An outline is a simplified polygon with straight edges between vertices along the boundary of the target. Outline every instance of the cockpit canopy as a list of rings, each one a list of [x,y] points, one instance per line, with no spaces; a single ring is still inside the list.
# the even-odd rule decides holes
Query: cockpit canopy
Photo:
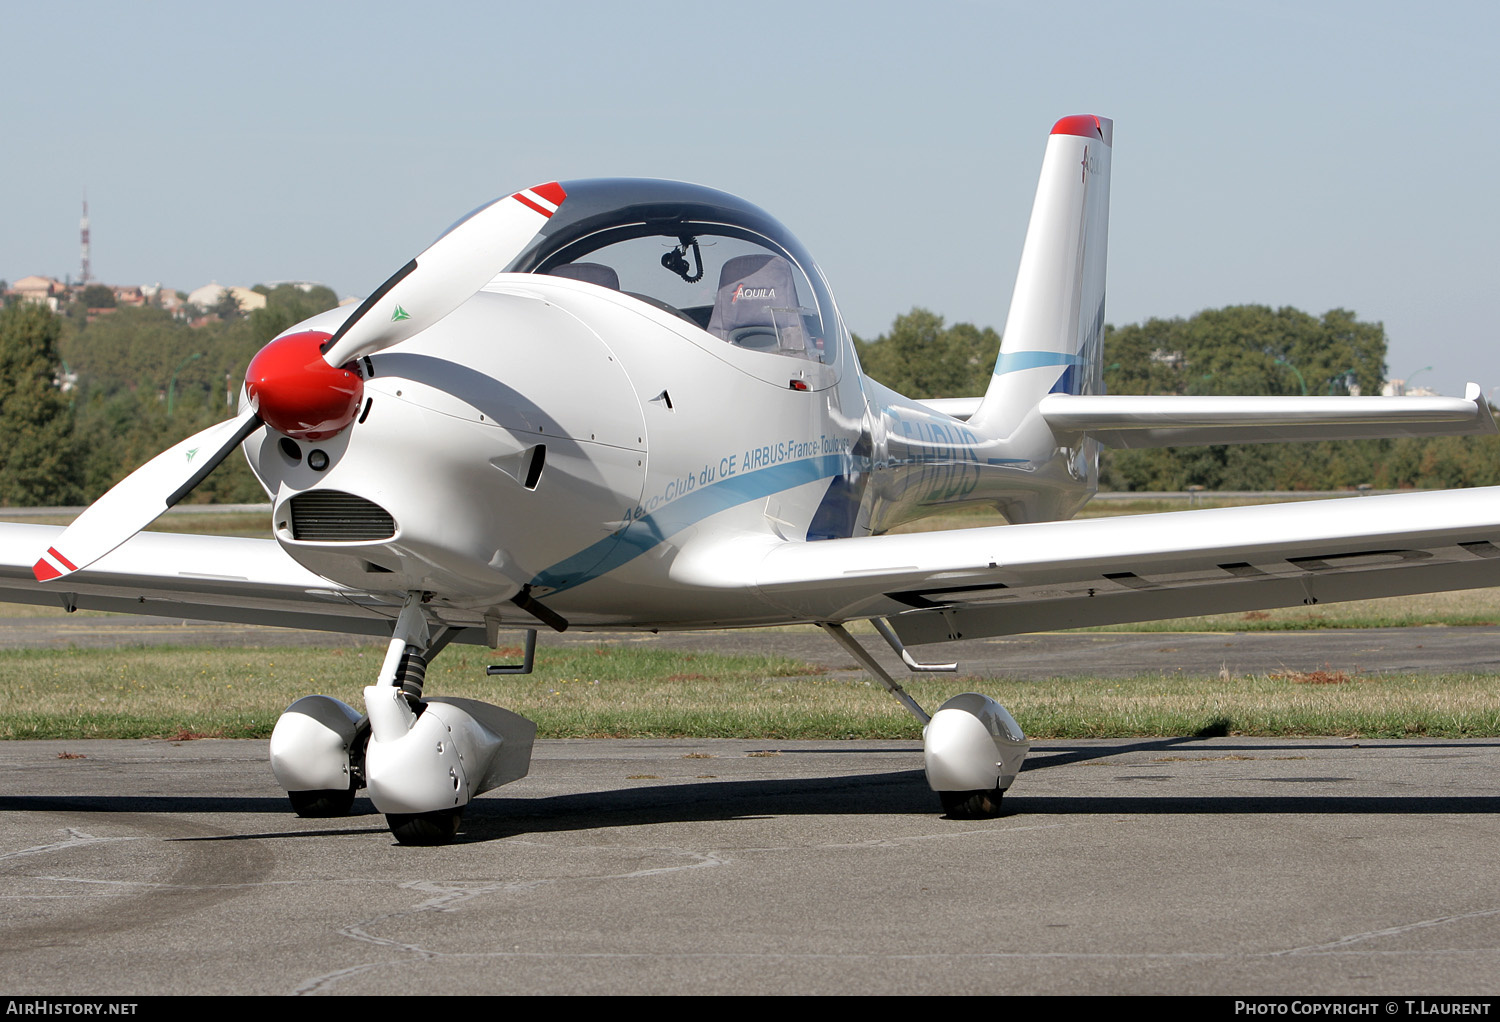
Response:
[[[593,179],[561,182],[567,197],[531,246],[506,268],[509,272],[543,273],[572,278],[614,289],[683,318],[721,340],[743,348],[832,363],[848,342],[822,273],[787,229],[760,209],[729,194],[696,185],[652,179]]]

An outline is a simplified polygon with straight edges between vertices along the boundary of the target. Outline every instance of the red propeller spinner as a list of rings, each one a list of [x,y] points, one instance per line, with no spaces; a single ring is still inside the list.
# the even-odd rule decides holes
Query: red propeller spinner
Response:
[[[363,382],[358,373],[329,365],[320,348],[332,335],[321,331],[304,331],[277,338],[269,343],[251,360],[246,372],[246,388],[251,403],[262,420],[276,430],[296,439],[315,441],[332,437],[348,426],[357,415],[363,396]]]

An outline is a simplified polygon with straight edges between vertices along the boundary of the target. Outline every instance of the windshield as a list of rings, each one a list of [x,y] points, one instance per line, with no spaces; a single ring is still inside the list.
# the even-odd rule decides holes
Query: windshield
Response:
[[[727,194],[698,186],[665,181],[608,179],[564,182],[567,198],[530,248],[506,268],[511,272],[548,273],[587,281],[621,291],[685,319],[720,340],[742,348],[833,363],[839,355],[842,326],[821,273],[787,230],[758,208]]]

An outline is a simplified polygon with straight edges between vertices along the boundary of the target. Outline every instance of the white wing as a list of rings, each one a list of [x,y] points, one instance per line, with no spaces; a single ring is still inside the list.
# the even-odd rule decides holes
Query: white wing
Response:
[[[678,562],[672,574],[700,585],[751,586],[795,618],[834,621],[887,615],[904,642],[915,643],[1322,602],[1500,585],[1500,487],[1368,497],[803,543],[725,544]]]
[[[404,595],[347,589],[314,574],[291,560],[274,540],[173,534],[140,533],[63,582],[39,583],[28,561],[37,549],[48,549],[62,532],[62,527],[0,523],[0,600],[54,606],[364,634],[388,639]],[[482,620],[449,620],[437,609],[432,616],[462,630],[453,637],[459,641],[484,642]]]
[[[746,536],[694,544],[682,550],[670,572],[690,600],[698,587],[753,591],[791,620],[830,621],[887,616],[904,642],[918,644],[963,638],[1500,585],[1500,487],[1481,488],[813,542]],[[271,540],[142,533],[61,585],[36,582],[29,558],[62,531],[57,527],[0,524],[0,597],[4,600],[388,636],[404,594],[343,588],[301,568]],[[435,601],[428,611],[461,642],[484,642],[483,620]]]

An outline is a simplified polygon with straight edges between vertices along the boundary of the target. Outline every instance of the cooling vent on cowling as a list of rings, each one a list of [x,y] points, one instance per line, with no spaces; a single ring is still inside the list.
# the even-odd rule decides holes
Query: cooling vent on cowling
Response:
[[[364,542],[384,540],[394,536],[396,529],[393,517],[382,507],[366,499],[340,491],[321,490],[298,494],[289,501],[293,539],[300,541],[323,542]]]

